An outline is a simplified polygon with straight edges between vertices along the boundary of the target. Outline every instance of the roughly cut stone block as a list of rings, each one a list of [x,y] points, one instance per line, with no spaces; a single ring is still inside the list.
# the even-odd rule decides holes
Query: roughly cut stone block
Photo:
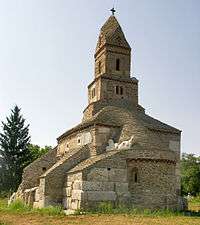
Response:
[[[70,187],[66,187],[68,188],[64,188],[64,194],[63,192],[64,196],[70,197],[72,193],[72,188]]]
[[[72,198],[71,196],[72,200],[76,199],[77,200],[86,200],[87,198],[87,193],[81,190],[72,190]]]
[[[38,202],[40,198],[39,189],[40,188],[36,189],[35,194],[35,201]]]
[[[89,173],[87,176],[88,178],[88,180],[97,181],[108,181],[108,170],[105,168],[93,168]]]
[[[115,201],[116,199],[116,193],[113,191],[109,191],[105,192],[101,191],[90,191],[86,192],[88,193],[88,201]]]
[[[129,192],[128,187],[128,183],[121,183],[117,182],[116,184],[115,182],[115,189],[118,194],[123,193],[128,193]]]
[[[114,183],[112,182],[92,182],[84,181],[82,185],[83,190],[88,191],[114,191]]]
[[[73,189],[76,190],[81,190],[82,188],[82,181],[75,181],[73,184]]]

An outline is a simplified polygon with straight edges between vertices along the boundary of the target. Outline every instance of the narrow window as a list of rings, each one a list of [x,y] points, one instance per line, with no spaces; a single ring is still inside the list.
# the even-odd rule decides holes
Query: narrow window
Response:
[[[138,183],[138,169],[137,168],[133,168],[131,172],[131,178],[130,176],[131,182],[132,184],[137,183]]]
[[[119,71],[120,71],[120,59],[116,59],[116,70]]]
[[[135,172],[134,176],[134,180],[136,184],[138,181],[138,176],[137,172]]]
[[[120,95],[123,95],[123,87],[121,85],[120,90]]]
[[[44,173],[46,171],[46,167],[43,167],[42,170]]]
[[[101,71],[101,61],[99,61],[98,66],[98,72],[100,75]]]
[[[94,87],[92,90],[92,97],[93,99],[96,95],[96,92]]]
[[[99,40],[99,47],[102,43],[102,37],[100,35]]]
[[[116,86],[115,89],[116,94],[118,95],[119,93],[119,86]]]

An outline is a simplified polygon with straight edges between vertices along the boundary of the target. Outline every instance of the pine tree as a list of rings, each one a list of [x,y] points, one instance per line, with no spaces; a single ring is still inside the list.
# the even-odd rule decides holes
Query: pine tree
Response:
[[[20,113],[21,109],[16,106],[11,111],[11,115],[6,118],[6,123],[2,122],[2,126],[3,130],[0,134],[0,152],[2,164],[4,165],[4,176],[6,173],[6,182],[4,178],[4,180],[6,187],[7,191],[16,191],[21,181],[23,170],[32,160],[32,155],[28,147],[30,143],[29,129],[29,125],[25,125],[25,120]]]

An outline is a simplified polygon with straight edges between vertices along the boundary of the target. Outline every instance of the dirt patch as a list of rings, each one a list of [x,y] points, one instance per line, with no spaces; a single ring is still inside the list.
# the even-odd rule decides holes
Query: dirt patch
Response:
[[[35,214],[18,214],[4,213],[0,213],[0,222],[4,222],[7,225],[62,225],[75,224],[80,225],[78,224],[89,225],[124,225],[122,224],[129,225],[200,225],[200,218],[188,217],[147,217],[143,216],[119,215],[95,215],[73,216],[43,216]]]

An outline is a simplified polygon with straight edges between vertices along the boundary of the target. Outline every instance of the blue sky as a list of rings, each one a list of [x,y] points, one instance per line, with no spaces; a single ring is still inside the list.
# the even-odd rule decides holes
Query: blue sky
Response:
[[[33,143],[41,145],[55,145],[57,137],[68,129],[80,122],[83,111],[87,104],[87,85],[92,81],[94,74],[94,61],[93,56],[100,28],[110,14],[109,10],[114,2],[110,0],[82,0],[76,1],[56,0],[0,0],[0,121],[5,120],[6,115],[10,114],[10,109],[16,104],[21,107],[24,116],[29,124]],[[139,94],[140,104],[145,107],[148,114],[182,130],[182,151],[200,154],[199,130],[200,124],[200,27],[200,0],[185,1],[179,0],[137,0],[116,1],[117,17],[132,48],[132,75],[138,78],[140,82]]]

